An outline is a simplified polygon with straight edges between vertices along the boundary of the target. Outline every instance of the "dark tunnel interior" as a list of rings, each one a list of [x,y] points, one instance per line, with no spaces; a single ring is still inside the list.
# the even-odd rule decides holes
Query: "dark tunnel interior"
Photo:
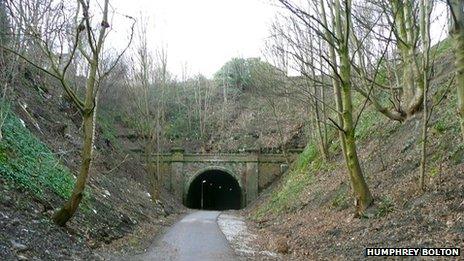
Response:
[[[195,209],[217,210],[240,209],[241,205],[241,189],[236,179],[226,172],[219,170],[208,170],[196,177],[190,185],[186,200],[186,206]]]

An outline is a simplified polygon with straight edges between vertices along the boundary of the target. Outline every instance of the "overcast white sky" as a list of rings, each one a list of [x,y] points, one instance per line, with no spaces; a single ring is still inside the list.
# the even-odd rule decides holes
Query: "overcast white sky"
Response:
[[[198,73],[211,77],[226,62],[234,57],[255,57],[262,56],[261,50],[264,45],[264,40],[269,34],[269,26],[279,9],[271,4],[276,2],[271,0],[111,0],[111,4],[118,13],[130,15],[139,19],[141,14],[149,19],[148,32],[149,48],[153,51],[163,46],[168,50],[168,70],[176,75],[181,75],[182,64],[188,65],[190,75]],[[432,37],[434,42],[447,36],[444,27],[447,18],[443,16],[439,23],[434,23],[431,29]],[[127,31],[117,29],[110,38],[110,45],[122,47],[127,36]],[[440,4],[435,11],[435,15],[442,13],[446,9],[444,4]],[[117,20],[122,16],[116,15]]]
[[[200,72],[207,76],[211,76],[227,61],[233,57],[256,57],[261,55],[260,51],[264,43],[264,38],[268,36],[268,29],[277,9],[269,4],[270,0],[112,0],[111,4],[118,12],[140,18],[140,13],[149,18],[149,48],[153,50],[162,46],[166,46],[168,51],[168,62],[170,71],[180,76],[182,63],[187,63],[191,74]]]

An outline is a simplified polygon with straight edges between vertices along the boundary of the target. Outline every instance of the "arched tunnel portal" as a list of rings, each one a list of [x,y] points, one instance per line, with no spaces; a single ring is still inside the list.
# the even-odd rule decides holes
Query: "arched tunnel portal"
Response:
[[[242,196],[242,190],[239,183],[235,177],[226,170],[211,168],[213,169],[207,169],[197,174],[189,184],[185,200],[185,204],[188,208],[199,209],[216,210],[239,209],[241,208]]]

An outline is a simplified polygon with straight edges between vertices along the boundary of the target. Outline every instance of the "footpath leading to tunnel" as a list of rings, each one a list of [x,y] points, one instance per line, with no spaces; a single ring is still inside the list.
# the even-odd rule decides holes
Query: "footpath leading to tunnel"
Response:
[[[173,226],[161,237],[157,239],[152,247],[148,249],[147,253],[131,258],[131,260],[149,260],[162,261],[166,260],[187,261],[196,260],[209,261],[218,260],[225,261],[240,260],[241,258],[235,255],[227,240],[217,224],[217,219],[220,213],[219,211],[195,211],[182,219]]]

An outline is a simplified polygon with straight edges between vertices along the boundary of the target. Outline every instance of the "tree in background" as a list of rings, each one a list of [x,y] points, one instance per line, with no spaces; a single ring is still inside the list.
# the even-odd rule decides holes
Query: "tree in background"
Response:
[[[320,39],[312,34],[312,30],[304,30],[295,17],[283,17],[284,21],[278,21],[274,22],[271,28],[271,36],[267,44],[268,52],[271,61],[278,61],[277,67],[281,67],[282,61],[286,61],[287,66],[298,72],[302,76],[296,77],[288,77],[288,81],[292,83],[291,86],[287,85],[277,86],[281,91],[281,95],[289,99],[302,102],[307,109],[310,133],[320,153],[325,160],[329,159],[328,142],[327,106],[329,102],[326,98],[326,92],[328,92],[328,86],[323,78],[327,76],[323,74],[328,71],[328,68],[321,68],[324,66],[323,57]],[[288,60],[292,60],[292,64],[288,65]],[[284,56],[280,58],[274,56]],[[281,71],[285,73],[286,69]]]
[[[250,74],[248,60],[241,58],[233,58],[224,64],[214,75],[214,79],[218,86],[222,87],[222,93],[223,101],[221,110],[220,127],[221,131],[225,129],[226,120],[225,117],[228,110],[229,106],[228,96],[232,93],[236,93],[244,90],[248,88],[250,84]]]
[[[128,78],[126,82],[127,88],[131,91],[126,97],[130,98],[132,103],[126,111],[136,123],[143,139],[144,145],[145,162],[151,185],[150,192],[153,202],[159,198],[159,171],[156,163],[154,163],[152,158],[155,151],[158,138],[157,130],[159,105],[156,101],[155,86],[155,81],[156,73],[153,55],[148,48],[147,33],[148,22],[145,18],[141,17],[137,32],[137,45],[134,52],[135,60],[130,63],[132,66],[132,78]]]
[[[194,98],[194,106],[196,113],[196,118],[198,121],[199,136],[200,140],[206,140],[208,136],[207,129],[210,112],[212,93],[212,82],[207,79],[202,75],[197,75],[191,82],[190,88],[193,88],[194,95],[193,100]]]
[[[7,53],[2,49],[0,49],[0,83],[1,85],[0,89],[1,93],[0,94],[0,142],[3,137],[2,132],[2,128],[6,118],[8,111],[7,97],[9,88],[9,82],[11,79],[10,68],[12,68],[12,61],[7,57]],[[2,1],[0,4],[0,46],[9,46],[10,42],[11,32],[10,23],[7,14],[5,3]]]
[[[155,79],[154,83],[158,90],[158,96],[159,96],[156,100],[156,107],[155,130],[156,151],[157,153],[156,161],[155,184],[155,198],[159,200],[161,176],[160,169],[160,155],[162,151],[162,146],[164,138],[164,132],[166,120],[166,95],[165,97],[166,90],[169,86],[169,74],[167,70],[168,56],[165,48],[161,48],[157,53],[155,65]]]
[[[10,26],[11,26],[9,21],[5,4],[6,3],[2,1],[0,4],[0,44],[5,45],[6,45],[9,40],[9,39],[11,36],[11,31]]]
[[[250,59],[238,58],[234,58],[224,64],[219,71],[215,73],[214,78],[218,83],[222,83],[224,87],[226,86],[230,86],[237,89],[241,90],[245,90],[250,87],[251,76],[250,75],[250,68],[252,60]]]
[[[282,124],[281,115],[285,111],[279,108],[282,105],[280,101],[284,100],[280,92],[281,87],[288,85],[287,77],[284,72],[281,71],[272,65],[266,62],[264,62],[258,59],[254,59],[253,65],[250,69],[250,73],[251,85],[250,90],[253,95],[259,99],[263,99],[271,111],[272,116],[278,131],[279,139],[279,145],[287,161],[289,161],[284,133],[283,122]]]

